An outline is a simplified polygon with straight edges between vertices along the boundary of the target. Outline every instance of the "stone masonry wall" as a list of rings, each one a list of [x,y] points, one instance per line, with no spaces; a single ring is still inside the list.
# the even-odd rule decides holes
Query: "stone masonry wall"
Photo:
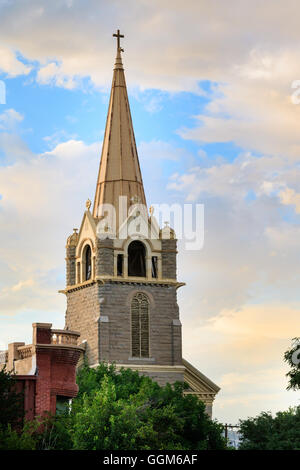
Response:
[[[181,328],[175,287],[158,285],[108,282],[104,285],[95,283],[67,293],[66,327],[71,330],[79,331],[81,335],[81,341],[87,340],[86,351],[89,364],[93,365],[102,360],[126,364],[138,364],[181,365],[182,361]],[[144,292],[150,300],[150,358],[140,359],[131,358],[131,299],[135,292]]]
[[[177,255],[177,240],[173,239],[162,239],[162,277],[169,279],[177,279],[176,253]]]
[[[94,283],[67,293],[67,307],[65,323],[65,327],[71,330],[80,332],[80,342],[87,340],[86,351],[87,358],[90,364],[94,364],[99,362],[98,351],[99,351],[98,332],[98,321],[100,312],[99,301],[99,288],[97,283]]]
[[[96,262],[96,276],[109,275],[113,276],[114,272],[114,259],[113,240],[108,238],[103,240],[97,239]]]
[[[174,330],[173,320],[179,321],[179,312],[175,287],[171,286],[127,283],[116,283],[111,282],[99,286],[99,297],[101,297],[101,317],[105,319],[105,322],[100,322],[99,326],[100,330],[100,351],[103,344],[105,345],[105,356],[110,362],[114,361],[118,363],[131,364],[135,363],[144,364],[175,365],[181,365],[182,361],[181,342],[181,325],[177,323]],[[150,358],[140,359],[131,359],[131,314],[130,310],[131,298],[135,292],[144,292],[150,298]],[[107,346],[107,333],[110,337]],[[104,359],[100,355],[100,360]]]
[[[173,364],[181,364],[182,360],[182,330],[181,323],[179,319],[174,319],[172,323],[172,342],[173,340],[172,349],[172,353],[173,355],[172,360]]]
[[[163,386],[167,384],[168,383],[172,384],[177,381],[179,381],[183,382],[184,380],[184,375],[183,373],[173,372],[164,372],[148,371],[146,372],[140,372],[140,375],[146,375],[148,376],[158,383],[159,385]]]
[[[76,270],[75,255],[76,247],[74,246],[67,246],[66,249],[66,285],[69,286],[74,285],[76,281]]]

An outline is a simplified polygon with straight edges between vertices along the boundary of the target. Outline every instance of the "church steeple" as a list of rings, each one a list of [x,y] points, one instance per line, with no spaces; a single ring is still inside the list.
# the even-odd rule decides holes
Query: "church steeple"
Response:
[[[118,222],[119,196],[127,196],[127,207],[136,202],[146,205],[146,201],[136,145],[132,121],[121,54],[123,50],[120,46],[120,37],[124,37],[119,31],[114,35],[117,39],[117,52],[114,70],[107,118],[100,164],[93,209],[93,217],[98,218],[100,215],[99,210],[99,206],[103,204],[112,204],[115,208]]]
[[[189,384],[187,392],[194,394],[207,404],[207,412],[211,414],[212,402],[219,388],[182,358],[181,329],[177,299],[177,289],[184,284],[177,281],[177,242],[174,231],[164,228],[160,230],[150,208],[150,217],[141,205],[146,203],[130,111],[121,54],[120,38],[124,37],[117,31],[117,52],[97,185],[93,210],[91,214],[91,201],[87,201],[79,233],[73,233],[66,241],[67,286],[64,292],[67,297],[66,328],[72,331],[79,331],[85,346],[85,358],[90,366],[95,366],[103,361],[115,364],[117,369],[127,367],[149,376],[161,385],[183,381]],[[116,226],[112,225],[108,207],[98,207],[105,204],[113,205],[116,213]],[[119,196],[127,196],[127,209],[133,204],[126,218],[123,198],[119,214]]]

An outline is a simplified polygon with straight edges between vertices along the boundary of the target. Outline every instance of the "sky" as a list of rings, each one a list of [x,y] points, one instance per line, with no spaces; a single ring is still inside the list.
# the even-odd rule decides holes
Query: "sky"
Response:
[[[299,336],[300,285],[300,107],[294,81],[300,79],[300,6],[297,0],[260,1],[230,0],[126,0],[51,0],[0,0],[0,84],[5,86],[5,100],[0,96],[0,350],[15,340],[31,343],[32,322],[50,322],[57,328],[64,328],[65,297],[57,292],[65,285],[65,245],[67,236],[80,225],[87,198],[93,200],[109,98],[116,45],[112,35],[118,27],[125,36],[122,41],[124,65],[135,133],[148,204],[155,203],[204,204],[204,243],[202,250],[190,251],[179,241],[178,279],[187,283],[177,293],[183,327],[183,356],[222,388],[214,402],[214,418],[231,424],[264,411],[274,412],[299,404],[299,394],[287,390],[286,366],[282,356],[295,336]]]

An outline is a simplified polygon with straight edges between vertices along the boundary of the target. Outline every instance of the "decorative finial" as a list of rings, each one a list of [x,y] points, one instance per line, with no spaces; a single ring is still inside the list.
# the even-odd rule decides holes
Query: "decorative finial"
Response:
[[[114,35],[112,36],[117,38],[117,48],[118,52],[120,49],[123,53],[124,51],[125,50],[120,47],[120,38],[124,38],[124,35],[120,34],[120,30],[118,28],[117,33],[112,34]]]
[[[166,228],[167,226],[169,229],[169,221],[165,221],[164,223]]]
[[[74,233],[77,234],[78,230],[77,228],[73,228]]]
[[[91,202],[89,198],[86,202],[86,207],[89,212],[91,206]]]
[[[154,207],[151,205],[149,209],[150,216],[152,217],[154,212]]]

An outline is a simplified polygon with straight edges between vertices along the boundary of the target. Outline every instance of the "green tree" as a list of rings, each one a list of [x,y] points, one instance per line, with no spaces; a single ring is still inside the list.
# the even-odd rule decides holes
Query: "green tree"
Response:
[[[240,447],[241,450],[300,450],[300,405],[287,411],[276,413],[274,418],[270,412],[262,412],[259,416],[240,421],[241,444]]]
[[[0,372],[0,450],[20,449],[34,449],[35,444],[26,426],[22,429],[24,413],[23,402],[23,394],[16,391],[16,381],[12,375],[3,368]]]
[[[70,418],[74,448],[79,449],[187,449],[225,449],[225,444],[222,434],[222,426],[209,418],[205,412],[205,405],[192,395],[183,395],[186,385],[179,382],[173,385],[168,384],[163,388],[148,377],[141,376],[136,372],[129,369],[122,369],[117,374],[114,366],[102,363],[96,368],[85,367],[78,373],[79,394],[73,402]]]
[[[23,394],[16,392],[16,381],[10,373],[5,369],[0,370],[0,404],[1,402],[0,411],[0,428],[6,428],[9,424],[13,426],[20,423],[23,417],[24,412],[23,407]]]
[[[300,390],[300,337],[297,338],[293,338],[291,347],[286,351],[284,355],[284,359],[288,364],[291,368],[289,372],[285,375],[289,378],[289,384],[287,388],[288,390],[292,389],[293,390]]]
[[[71,407],[62,415],[52,416],[30,423],[18,434],[9,429],[2,435],[4,448],[52,449],[113,450],[169,450],[226,449],[225,441],[222,435],[223,427],[209,418],[205,412],[205,405],[193,395],[183,395],[186,385],[182,383],[160,387],[156,382],[129,369],[123,369],[117,373],[114,366],[102,363],[96,368],[83,367],[78,374],[77,379],[79,390],[78,396],[74,399]]]
[[[36,448],[37,440],[34,434],[33,429],[31,423],[26,423],[21,430],[12,429],[11,425],[9,424],[5,427],[0,427],[0,450],[35,450]]]

